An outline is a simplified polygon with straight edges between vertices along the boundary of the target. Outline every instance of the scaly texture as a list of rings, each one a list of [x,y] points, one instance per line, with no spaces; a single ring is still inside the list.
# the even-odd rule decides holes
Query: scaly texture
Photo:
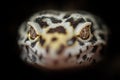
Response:
[[[46,10],[47,11],[42,11],[37,13],[32,16],[20,26],[19,33],[20,36],[18,42],[19,46],[23,49],[22,50],[21,58],[29,63],[38,65],[39,66],[50,69],[61,69],[79,66],[86,65],[100,61],[101,58],[100,51],[102,48],[102,46],[105,46],[107,41],[108,32],[106,27],[101,20],[97,17],[89,13],[81,11],[69,11],[64,12],[60,11]]]

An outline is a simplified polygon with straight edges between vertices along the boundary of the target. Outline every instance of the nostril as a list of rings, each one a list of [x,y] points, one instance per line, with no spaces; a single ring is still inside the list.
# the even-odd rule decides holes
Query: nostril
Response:
[[[57,40],[57,39],[58,38],[54,37],[50,40],[53,42]]]

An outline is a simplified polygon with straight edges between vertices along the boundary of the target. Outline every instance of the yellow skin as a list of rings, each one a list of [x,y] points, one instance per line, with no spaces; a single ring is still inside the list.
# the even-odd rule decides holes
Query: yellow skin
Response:
[[[19,46],[23,46],[22,49],[22,53],[21,58],[31,64],[35,64],[39,66],[40,67],[51,69],[62,69],[80,66],[85,66],[90,64],[94,62],[94,63],[100,60],[101,58],[99,53],[102,48],[102,45],[106,45],[107,40],[107,36],[108,32],[106,26],[101,22],[100,22],[99,18],[94,18],[96,17],[86,12],[82,13],[83,12],[70,12],[50,11],[43,11],[35,14],[31,17],[30,16],[29,21],[24,22],[21,26],[19,30],[19,33],[20,37],[18,41]],[[103,25],[98,25],[101,24]]]

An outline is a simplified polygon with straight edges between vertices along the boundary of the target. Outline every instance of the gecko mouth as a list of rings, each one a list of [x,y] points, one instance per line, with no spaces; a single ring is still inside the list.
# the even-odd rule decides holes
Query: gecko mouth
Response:
[[[75,55],[70,53],[65,56],[64,54],[66,49],[65,50],[64,46],[61,46],[56,52],[56,54],[54,54],[48,53],[47,49],[46,48],[46,53],[45,54],[47,54],[43,56],[42,54],[44,54],[43,52],[41,55],[39,55],[40,60],[41,59],[43,58],[47,60],[47,61],[51,60],[49,61],[54,61],[55,58],[55,62],[57,60],[65,60],[69,58],[76,57],[77,59],[81,56],[79,55],[86,53],[87,55],[88,52],[86,51],[89,51],[93,48],[91,47],[92,48],[89,47],[85,48],[87,49],[83,51],[81,50],[80,49],[78,54],[75,53]],[[38,51],[37,50],[35,51],[31,48],[28,46],[24,46],[25,52],[29,55],[30,54],[38,56],[38,54],[41,54],[36,52]]]
[[[96,47],[88,47],[85,51],[85,52],[80,51],[79,54],[73,55],[74,54],[69,54],[66,56],[64,55],[59,55],[55,58],[51,57],[51,55],[49,55],[49,54],[45,56],[46,55],[40,55],[38,56],[36,52],[37,51],[33,51],[32,48],[31,48],[28,46],[24,46],[25,49],[26,47],[27,55],[25,57],[28,59],[26,61],[31,63],[35,63],[40,64],[38,63],[37,63],[37,59],[39,59],[39,62],[42,64],[40,65],[44,67],[48,68],[46,67],[51,68],[55,68],[56,65],[56,69],[59,68],[63,67],[68,68],[66,67],[70,67],[74,66],[72,67],[76,66],[74,65],[79,66],[79,64],[83,65],[86,64],[84,65],[88,64],[87,65],[91,63],[92,58],[90,58],[94,55],[88,56],[86,55],[90,52],[88,51],[94,50],[92,49]],[[62,54],[65,52],[63,50],[63,53]],[[96,54],[95,52],[94,54]],[[49,66],[46,66],[47,65]]]

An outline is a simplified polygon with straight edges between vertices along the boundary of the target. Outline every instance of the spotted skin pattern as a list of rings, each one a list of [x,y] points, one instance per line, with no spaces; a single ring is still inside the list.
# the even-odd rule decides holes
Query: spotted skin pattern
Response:
[[[79,11],[63,11],[45,10],[47,11],[42,11],[37,13],[32,16],[20,26],[18,44],[22,50],[21,58],[25,61],[29,63],[34,65],[38,65],[40,67],[51,69],[62,69],[74,67],[80,66],[78,67],[89,65],[93,63],[95,63],[101,60],[101,55],[100,51],[102,50],[102,46],[104,46],[108,43],[107,42],[108,31],[105,24],[103,24],[101,20],[97,17],[87,12]]]

